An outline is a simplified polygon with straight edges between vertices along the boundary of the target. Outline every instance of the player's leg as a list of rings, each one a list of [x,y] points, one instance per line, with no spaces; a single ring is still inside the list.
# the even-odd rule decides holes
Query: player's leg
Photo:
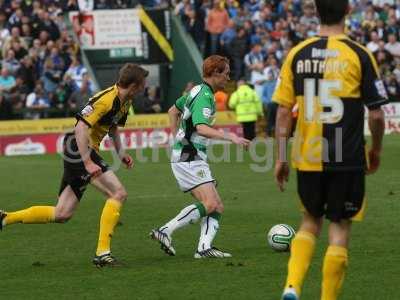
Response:
[[[91,180],[91,183],[99,190],[106,195],[107,199],[102,212],[100,220],[100,224],[98,244],[96,252],[96,258],[103,257],[104,264],[110,263],[112,259],[111,254],[111,239],[114,232],[114,229],[119,220],[121,208],[127,197],[127,192],[115,174],[110,170]]]
[[[331,221],[329,228],[329,246],[325,255],[323,266],[322,294],[321,299],[326,300],[335,300],[340,292],[348,262],[348,246],[351,228],[351,220],[361,221],[363,217],[364,208],[365,182],[365,176],[364,171],[351,171],[332,173],[329,183],[329,186],[326,217]]]
[[[207,210],[203,203],[198,202],[185,207],[181,210],[175,217],[159,228],[160,231],[166,234],[171,237],[175,231],[190,224],[193,224],[198,222],[200,218],[207,215]]]
[[[324,188],[322,174],[319,172],[297,172],[297,179],[298,193],[304,208],[304,215],[299,229],[291,243],[291,252],[288,267],[288,273],[284,290],[283,299],[296,299],[300,296],[303,283],[311,262],[316,244],[316,240],[320,233],[323,221],[322,217],[325,211],[325,206],[322,197]]]
[[[323,272],[322,291],[321,300],[333,300],[337,299],[339,293],[343,282],[348,262],[348,248],[351,226],[351,220],[343,220],[339,222],[331,222],[329,226],[329,246],[326,252],[323,265]]]
[[[60,223],[64,223],[71,219],[73,215],[79,204],[79,201],[82,195],[83,194],[81,194],[77,196],[73,189],[70,185],[67,185],[64,189],[59,196],[57,204],[55,208],[55,222]]]
[[[28,208],[12,212],[0,211],[0,218],[1,222],[0,225],[0,229],[6,226],[19,223],[28,224],[43,224],[55,222],[55,206],[33,206]]]
[[[172,219],[162,226],[157,229],[153,229],[150,233],[151,238],[158,241],[161,245],[161,249],[165,251],[169,255],[176,255],[175,249],[172,246],[172,236],[175,231],[190,224],[194,224],[195,223],[208,214],[207,209],[201,201],[199,201],[184,208]],[[198,189],[203,186],[209,184],[213,185],[215,181],[212,177],[207,163],[203,161],[193,161],[189,162],[171,163],[171,167],[175,177],[181,190],[185,192],[193,192],[193,190]],[[211,210],[214,211],[216,206]]]
[[[201,226],[200,235],[197,252],[195,254],[195,258],[218,257],[216,258],[231,257],[231,254],[221,251],[213,246],[213,241],[217,233],[219,228],[219,224],[221,216],[224,210],[224,207],[220,197],[217,191],[214,183],[208,183],[198,187],[192,191],[192,195],[202,203],[206,209],[207,212],[207,216],[202,217],[200,225]]]
[[[255,122],[243,122],[242,124],[243,130],[243,134],[245,139],[251,140],[255,138]]]
[[[220,202],[218,194],[214,192],[214,183],[212,182],[210,183],[206,183],[199,186],[192,190],[191,193],[194,197],[199,202],[188,206],[183,209],[172,219],[164,225],[165,226],[160,227],[160,231],[164,232],[170,236],[178,229],[183,227],[187,225],[196,223],[199,219],[208,215],[215,212],[215,218],[219,218],[216,216],[221,214],[215,211],[218,209],[223,210],[223,206]]]
[[[13,212],[5,212],[1,213],[1,227],[8,225],[19,223],[28,224],[33,224],[60,223],[64,223],[70,219],[79,203],[79,201],[75,193],[69,184],[65,181],[66,179],[65,174],[61,184],[61,186],[58,201],[56,206],[34,206],[21,210]]]
[[[207,211],[205,207],[201,202],[197,202],[188,206],[184,208],[172,219],[157,229],[153,229],[150,233],[151,238],[160,242],[161,248],[165,253],[171,256],[176,255],[176,252],[172,245],[172,236],[175,231],[188,225],[196,223],[203,217],[207,215]]]
[[[317,237],[319,236],[323,222],[321,217],[315,217],[307,212],[305,212],[299,229],[291,243],[291,252],[288,264],[288,273],[285,286],[285,293],[295,292],[295,295],[300,296],[302,287],[314,253]],[[284,300],[292,298],[284,298]]]

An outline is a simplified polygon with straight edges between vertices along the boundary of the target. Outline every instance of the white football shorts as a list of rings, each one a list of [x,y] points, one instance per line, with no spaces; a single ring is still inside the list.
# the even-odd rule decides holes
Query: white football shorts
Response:
[[[202,160],[195,160],[197,161],[183,162],[175,162],[171,163],[171,167],[174,175],[177,181],[179,188],[184,192],[188,192],[201,185],[206,183],[213,182],[215,183],[215,180],[212,175],[209,167],[208,163]]]

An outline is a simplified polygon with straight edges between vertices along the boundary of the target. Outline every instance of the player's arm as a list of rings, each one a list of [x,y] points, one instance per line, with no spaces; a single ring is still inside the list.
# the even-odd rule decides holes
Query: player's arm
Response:
[[[168,110],[168,114],[170,122],[170,128],[173,135],[174,136],[175,136],[178,130],[181,119],[182,114],[183,114],[187,96],[184,95],[177,99],[174,105]]]
[[[275,135],[277,147],[277,153],[275,171],[275,175],[276,181],[280,190],[283,191],[285,182],[287,182],[289,177],[289,169],[287,155],[287,144],[290,134],[292,126],[292,114],[291,109],[283,105],[279,105],[277,112],[276,126],[275,131]]]
[[[87,171],[93,178],[101,174],[101,168],[90,159],[90,154],[93,150],[89,148],[89,128],[93,126],[107,113],[111,110],[112,106],[112,102],[109,98],[103,97],[93,103],[89,102],[83,109],[83,110],[76,115],[78,121],[75,127],[75,135],[80,155]]]
[[[380,163],[380,156],[382,149],[382,141],[384,133],[384,113],[380,107],[388,102],[387,93],[383,82],[380,77],[378,66],[373,55],[366,49],[366,54],[362,58],[362,79],[361,84],[362,98],[369,111],[368,123],[372,137],[372,146],[368,153],[369,163],[367,174],[372,174],[378,170]]]
[[[219,139],[231,141],[232,143],[245,146],[247,147],[251,141],[240,137],[233,133],[226,133],[222,131],[212,128],[213,123],[212,108],[212,104],[211,104],[214,99],[206,98],[200,98],[195,101],[192,108],[192,118],[193,126],[195,127],[198,134],[207,138],[214,139]]]
[[[181,112],[176,106],[177,105],[173,105],[168,111],[168,113],[170,124],[170,128],[173,135],[175,136],[177,132],[181,116],[182,113]]]
[[[380,163],[380,155],[382,148],[382,142],[384,133],[385,125],[385,119],[383,110],[380,108],[377,109],[371,110],[370,109],[368,117],[368,123],[371,134],[372,140],[372,144],[371,148],[369,152],[369,168],[367,173],[370,174],[376,172],[379,167]]]
[[[118,127],[115,123],[110,129],[108,134],[112,140],[116,151],[120,159],[126,166],[129,169],[133,167],[134,162],[131,156],[125,152],[124,148],[123,148]]]
[[[290,52],[283,65],[278,83],[273,96],[273,101],[279,104],[276,121],[275,130],[275,135],[277,147],[277,156],[275,166],[275,171],[274,173],[276,182],[280,190],[283,191],[284,189],[285,182],[287,182],[289,177],[289,169],[287,157],[287,142],[291,132],[292,120],[292,108],[296,103],[296,99],[293,84],[293,78],[294,78],[291,67],[294,53]]]
[[[226,133],[223,131],[217,130],[213,128],[206,124],[197,124],[196,127],[197,133],[202,136],[212,139],[228,140],[235,144],[240,145],[246,146],[247,147],[249,145],[250,141],[244,138],[242,138],[233,133],[229,132],[230,133]]]
[[[79,120],[75,127],[75,135],[78,148],[82,161],[88,173],[93,177],[99,176],[101,172],[101,168],[91,160],[90,154],[92,150],[89,147],[89,126],[83,120]]]
[[[277,112],[275,134],[276,139],[277,143],[277,154],[278,152],[277,159],[279,161],[287,161],[287,141],[290,136],[292,125],[292,111],[290,108],[280,105],[279,106]]]

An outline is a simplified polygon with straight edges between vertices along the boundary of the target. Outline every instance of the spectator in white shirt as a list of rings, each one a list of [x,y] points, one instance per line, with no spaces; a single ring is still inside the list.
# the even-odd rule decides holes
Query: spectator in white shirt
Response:
[[[264,53],[261,45],[259,44],[254,44],[252,47],[251,51],[247,54],[245,55],[244,60],[245,65],[246,69],[246,77],[248,78],[249,73],[251,78],[252,76],[251,74],[253,70],[258,70],[263,67],[263,65],[265,57],[265,53]]]
[[[319,20],[317,16],[316,15],[316,10],[313,1],[309,1],[304,4],[303,9],[304,14],[300,19],[300,23],[305,25],[308,28],[312,26],[314,24],[319,24]]]
[[[379,37],[376,31],[372,31],[370,35],[370,41],[367,45],[367,48],[372,52],[376,52],[379,48]]]
[[[76,56],[71,56],[71,61],[72,59],[70,67],[67,70],[65,74],[66,76],[70,76],[75,83],[78,90],[79,89],[80,89],[82,85],[82,81],[84,76],[87,72],[87,70],[81,63],[78,57]]]
[[[267,76],[264,72],[264,65],[263,63],[259,63],[252,71],[251,74],[251,78],[250,83],[254,86],[254,90],[255,90],[259,98],[262,99],[264,84],[267,80]]]
[[[395,57],[400,57],[400,42],[398,42],[395,34],[389,34],[388,37],[388,43],[386,43],[385,48],[388,51]]]
[[[43,84],[42,82],[38,81],[35,88],[33,92],[28,95],[26,99],[26,108],[29,108],[33,110],[29,112],[25,115],[26,118],[33,119],[39,119],[41,116],[41,110],[50,107],[50,102],[46,95],[45,94]]]

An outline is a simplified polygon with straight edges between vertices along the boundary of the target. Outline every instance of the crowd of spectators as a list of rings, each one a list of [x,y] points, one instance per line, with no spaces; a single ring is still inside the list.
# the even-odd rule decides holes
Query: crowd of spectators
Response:
[[[165,0],[44,0],[0,0],[0,59],[1,63],[0,74],[0,120],[25,118],[32,119],[47,117],[65,117],[74,115],[87,101],[96,92],[95,87],[85,67],[81,62],[79,46],[68,32],[65,14],[70,11],[85,10],[85,8],[96,9],[121,9],[132,8],[138,6],[166,8],[169,2]],[[149,112],[160,112],[159,98],[159,92],[150,87],[144,96],[138,111]]]
[[[34,118],[53,116],[63,117],[70,115],[80,107],[94,91],[94,87],[86,69],[81,63],[79,53],[79,47],[68,32],[66,24],[64,20],[63,11],[76,8],[76,1],[31,1],[13,0],[11,1],[0,1],[0,53],[1,61],[0,84],[0,119],[25,118]]]
[[[319,21],[316,14],[315,6],[312,0],[214,0],[182,0],[175,4],[174,12],[180,17],[188,32],[193,38],[204,56],[212,54],[222,54],[228,56],[231,62],[232,78],[236,81],[243,77],[253,85],[265,105],[270,102],[279,72],[279,68],[288,52],[292,47],[307,38],[315,36],[318,31]],[[352,9],[351,14],[346,21],[346,31],[351,38],[367,46],[374,54],[378,62],[379,68],[389,95],[392,101],[400,101],[400,36],[399,32],[400,0],[351,0]]]
[[[69,34],[65,20],[65,12],[79,10],[80,0],[0,0],[0,119],[19,118],[36,118],[50,116],[69,116],[79,109],[94,92],[94,85],[80,59],[79,46]],[[243,77],[252,84],[265,105],[270,102],[282,62],[290,49],[299,42],[317,34],[319,25],[314,5],[312,0],[134,0],[93,0],[84,2],[91,2],[93,9],[133,8],[138,5],[163,8],[170,5],[174,13],[180,17],[185,27],[196,43],[204,56],[217,53],[228,56],[231,62],[231,78],[237,81]],[[349,36],[369,48],[375,55],[389,95],[392,101],[400,100],[400,0],[351,0],[352,8],[351,15],[346,21],[346,29]],[[146,101],[139,102],[140,111],[159,112],[159,91],[151,88],[146,93]]]

